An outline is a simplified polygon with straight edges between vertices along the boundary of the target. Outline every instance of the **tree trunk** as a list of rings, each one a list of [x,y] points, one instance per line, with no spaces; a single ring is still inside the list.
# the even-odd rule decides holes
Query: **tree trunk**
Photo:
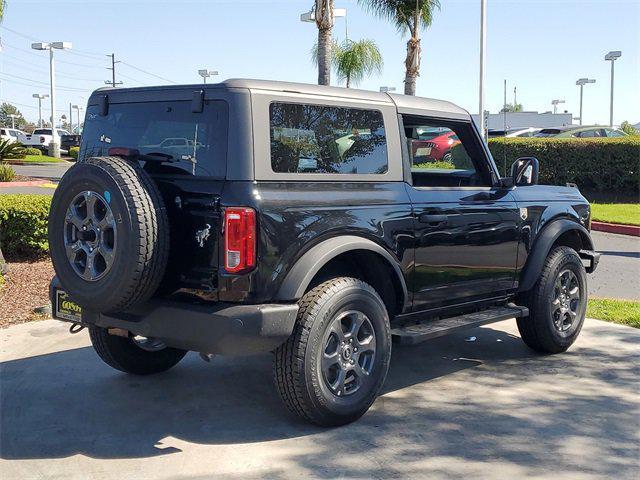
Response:
[[[331,28],[320,28],[318,31],[318,85],[330,85],[331,63],[331,45],[332,39]]]
[[[350,88],[350,75],[347,75],[346,78],[346,88]]]
[[[2,251],[1,247],[0,249],[0,275],[2,275],[6,273],[7,271],[7,267]]]
[[[412,36],[407,43],[407,54],[405,62],[405,84],[404,93],[407,95],[415,95],[416,91],[416,81],[419,74],[421,52],[420,43],[420,39],[416,36]]]

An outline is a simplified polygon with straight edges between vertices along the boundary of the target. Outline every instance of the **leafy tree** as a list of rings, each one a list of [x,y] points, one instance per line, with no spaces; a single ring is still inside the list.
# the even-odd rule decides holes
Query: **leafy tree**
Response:
[[[620,127],[622,131],[629,135],[636,136],[640,135],[640,131],[639,131],[628,121],[623,121]]]
[[[27,125],[28,123],[19,110],[14,105],[5,102],[0,105],[0,125],[10,127],[12,124],[12,118],[8,115],[18,115],[18,118],[15,118],[15,127],[19,129]]]
[[[501,113],[507,112],[508,113],[522,112],[523,111],[523,107],[521,103],[517,103],[515,104],[507,103],[506,106],[501,109]]]
[[[383,62],[382,56],[376,44],[373,40],[363,39],[358,41],[346,40],[337,48],[333,57],[333,63],[337,74],[340,80],[345,82],[348,89],[352,84],[357,85],[366,77],[375,72],[381,73]]]
[[[333,41],[332,48],[332,62],[340,81],[345,81],[348,89],[352,84],[357,85],[366,77],[375,72],[381,72],[383,64],[382,56],[376,44],[373,40],[366,39],[355,41],[347,39],[341,45]],[[316,44],[312,50],[312,57],[314,62],[318,64],[318,45]]]
[[[416,89],[416,80],[419,75],[421,54],[420,35],[420,29],[429,27],[432,23],[434,11],[441,8],[439,0],[358,0],[358,2],[365,5],[371,11],[381,17],[387,19],[396,25],[399,32],[411,34],[407,44],[407,51],[405,61],[405,84],[404,93],[408,95],[415,95]]]
[[[318,75],[318,85],[330,85],[331,62],[332,56],[331,52],[333,43],[332,38],[332,30],[334,23],[334,0],[315,0],[314,9],[315,20],[318,30],[317,53]]]

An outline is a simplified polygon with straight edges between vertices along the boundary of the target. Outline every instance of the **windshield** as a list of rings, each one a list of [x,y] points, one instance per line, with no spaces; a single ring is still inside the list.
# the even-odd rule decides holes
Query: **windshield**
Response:
[[[562,131],[558,129],[544,129],[534,135],[536,137],[548,137],[557,135],[561,133]]]
[[[172,167],[176,167],[176,172],[189,173],[194,175],[224,177],[226,171],[227,103],[220,101],[206,101],[202,113],[192,113],[191,101],[172,101],[122,104],[109,104],[108,116],[100,116],[98,106],[88,107],[79,159],[95,156],[107,155],[109,148],[116,147],[135,149],[142,154],[158,153],[166,155],[173,160]]]

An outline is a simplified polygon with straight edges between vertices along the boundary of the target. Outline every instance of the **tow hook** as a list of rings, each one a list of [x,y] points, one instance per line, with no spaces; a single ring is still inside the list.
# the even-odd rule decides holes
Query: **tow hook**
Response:
[[[77,323],[73,323],[70,327],[69,329],[69,333],[71,334],[75,334],[80,332],[81,331],[86,327],[82,325]]]

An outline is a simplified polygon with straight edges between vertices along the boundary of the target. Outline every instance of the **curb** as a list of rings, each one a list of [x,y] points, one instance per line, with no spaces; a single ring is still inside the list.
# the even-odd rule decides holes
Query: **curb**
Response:
[[[8,160],[4,162],[10,165],[23,166],[45,166],[62,165],[75,163],[67,160],[62,160],[59,162],[28,162],[14,161]]]
[[[33,181],[5,182],[0,182],[0,189],[2,188],[19,187],[40,186],[51,183],[50,181],[46,180],[37,180]]]
[[[640,237],[640,226],[608,223],[593,221],[591,223],[591,229],[595,231],[599,231],[609,233],[627,235]]]

